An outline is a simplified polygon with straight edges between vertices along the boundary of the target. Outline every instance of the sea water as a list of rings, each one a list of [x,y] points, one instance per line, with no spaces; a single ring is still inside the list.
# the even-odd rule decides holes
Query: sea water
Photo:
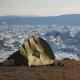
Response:
[[[22,25],[18,26],[20,25],[13,25],[10,27],[6,27],[8,26],[4,27],[2,25],[0,32],[0,62],[3,61],[14,52],[19,49],[20,45],[21,47],[21,44],[23,44],[25,38],[34,34],[39,34],[39,36],[45,39],[50,45],[57,60],[60,60],[64,58],[69,58],[79,60],[80,58],[80,43],[77,45],[72,45],[70,44],[69,46],[64,44],[63,41],[69,41],[70,41],[69,39],[67,40],[67,38],[65,38],[66,40],[62,39],[60,43],[58,44],[54,43],[54,41],[52,41],[52,37],[55,37],[51,34],[48,35],[50,36],[44,35],[50,33],[50,32],[53,33],[54,31],[57,32],[59,31],[61,34],[63,27],[59,27],[55,29],[54,28],[53,26],[51,29],[47,26],[41,27],[42,25],[37,27],[33,26],[33,27],[28,25],[28,28],[25,24],[24,26]],[[70,32],[73,38],[75,34],[80,31],[80,27],[72,27],[69,29],[73,30],[71,31]],[[14,46],[16,45],[12,43],[15,43],[13,42],[18,43],[16,42],[21,43],[17,45],[19,46]],[[5,46],[4,45],[4,44],[9,45],[7,44],[11,45],[9,47]],[[61,45],[65,45],[64,47]]]

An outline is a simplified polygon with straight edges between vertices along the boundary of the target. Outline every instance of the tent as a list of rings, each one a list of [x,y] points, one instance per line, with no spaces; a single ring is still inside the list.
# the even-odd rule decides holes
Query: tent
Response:
[[[7,58],[6,62],[5,60],[4,63],[5,66],[6,64],[5,63],[11,63],[9,64],[8,65],[12,64],[15,65],[26,65],[30,67],[30,66],[35,65],[33,66],[47,65],[52,64],[56,61],[54,60],[55,58],[54,54],[51,48],[47,42],[43,39],[39,37],[34,37],[34,36],[30,38],[29,38],[26,40],[24,42],[21,47],[20,47],[18,51],[17,51]]]

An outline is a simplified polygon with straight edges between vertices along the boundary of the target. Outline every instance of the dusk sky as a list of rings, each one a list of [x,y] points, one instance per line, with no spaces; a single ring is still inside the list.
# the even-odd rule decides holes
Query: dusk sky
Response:
[[[0,16],[9,15],[18,15],[21,16],[19,15],[24,16],[53,16],[67,14],[80,14],[80,0],[0,0]]]

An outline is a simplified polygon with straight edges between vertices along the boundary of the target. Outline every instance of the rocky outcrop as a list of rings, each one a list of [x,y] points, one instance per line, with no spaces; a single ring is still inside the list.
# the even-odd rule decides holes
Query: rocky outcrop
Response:
[[[67,59],[63,59],[65,60],[57,61],[59,64],[55,65],[47,66],[33,67],[29,68],[24,66],[20,67],[0,67],[0,80],[80,80],[80,61],[73,60]]]

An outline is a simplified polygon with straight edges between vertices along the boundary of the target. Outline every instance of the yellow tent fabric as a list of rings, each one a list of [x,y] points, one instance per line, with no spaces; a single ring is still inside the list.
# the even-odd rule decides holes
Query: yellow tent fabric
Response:
[[[20,49],[20,53],[27,58],[28,62],[28,65],[29,67],[33,65],[37,66],[42,65],[47,65],[52,64],[56,61],[54,61],[55,57],[53,52],[51,48],[47,42],[43,39],[39,37],[32,37],[28,39],[23,43],[23,44]]]

